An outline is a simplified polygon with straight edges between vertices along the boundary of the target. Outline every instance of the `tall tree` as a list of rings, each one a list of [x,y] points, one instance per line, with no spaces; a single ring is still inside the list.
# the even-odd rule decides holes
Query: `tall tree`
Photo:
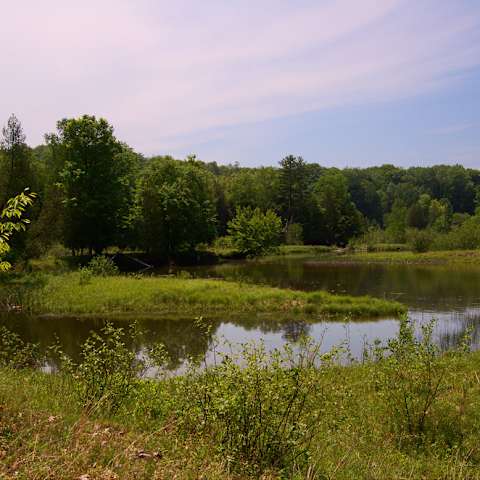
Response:
[[[312,220],[311,233],[313,243],[345,245],[350,238],[360,232],[362,225],[362,217],[352,201],[345,176],[339,170],[330,170],[319,178],[314,186],[312,196],[312,201],[316,207],[313,211],[315,216]]]
[[[3,205],[10,198],[22,192],[25,188],[34,186],[34,175],[32,170],[31,161],[32,157],[30,148],[26,145],[26,138],[21,123],[13,113],[7,121],[7,125],[2,128],[2,137],[0,140],[0,205]]]
[[[289,155],[280,161],[281,170],[280,173],[280,202],[282,205],[283,215],[286,220],[287,225],[297,222],[302,223],[304,216],[305,201],[307,194],[307,171],[306,164],[302,157],[297,157]]]
[[[103,118],[97,119],[93,116],[86,115],[75,119],[63,119],[57,123],[57,133],[48,137],[49,144],[63,157],[62,166],[59,175],[65,198],[64,239],[66,245],[74,250],[88,248],[90,252],[101,252],[105,247],[114,244],[121,229],[128,203],[131,198],[130,192],[132,183],[129,179],[133,175],[135,158],[128,154],[128,148],[120,143],[114,136],[113,127]]]
[[[175,256],[192,252],[198,243],[207,242],[213,239],[216,233],[215,190],[214,176],[199,162],[195,160],[179,161],[169,157],[157,157],[150,160],[142,174],[139,183],[137,203],[137,213],[140,225],[140,236],[144,247],[153,253],[169,259]]]

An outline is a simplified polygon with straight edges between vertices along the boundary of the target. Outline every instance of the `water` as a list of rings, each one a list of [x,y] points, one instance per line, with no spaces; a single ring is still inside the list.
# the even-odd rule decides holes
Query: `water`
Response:
[[[420,324],[436,319],[435,339],[442,348],[449,348],[455,345],[469,327],[473,328],[473,344],[478,348],[480,336],[480,269],[436,266],[421,266],[366,264],[337,264],[295,259],[277,259],[267,262],[235,262],[212,266],[185,268],[193,276],[231,279],[289,288],[309,290],[323,289],[334,293],[358,295],[370,295],[382,298],[399,300],[408,306],[410,316]],[[268,348],[279,347],[287,341],[295,341],[304,333],[322,342],[324,351],[341,343],[347,343],[353,355],[359,358],[366,343],[371,343],[376,339],[384,341],[397,334],[399,320],[392,318],[344,323],[340,321],[309,323],[299,321],[292,317],[283,321],[265,314],[241,316],[237,312],[220,319],[210,320],[212,329],[208,335],[189,318],[139,320],[140,327],[149,331],[144,337],[145,345],[154,342],[163,342],[173,360],[170,366],[173,370],[180,369],[185,359],[191,356],[211,358],[211,348],[213,335],[234,343],[263,340]],[[58,339],[67,353],[77,359],[81,344],[92,330],[99,330],[103,324],[102,319],[43,318],[18,315],[3,316],[0,321],[29,341],[39,342],[42,347],[46,347]],[[125,320],[117,320],[115,324],[125,326]]]

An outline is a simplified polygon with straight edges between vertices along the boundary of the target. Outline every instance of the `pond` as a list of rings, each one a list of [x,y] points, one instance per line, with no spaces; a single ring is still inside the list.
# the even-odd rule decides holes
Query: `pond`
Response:
[[[368,295],[400,301],[408,306],[410,316],[420,325],[436,318],[435,339],[443,349],[454,346],[469,328],[473,329],[473,345],[478,349],[480,336],[480,269],[436,266],[337,263],[319,262],[314,260],[277,258],[267,261],[241,261],[201,267],[181,268],[192,276],[218,278],[305,290],[321,289],[340,294]],[[208,335],[190,318],[162,319],[138,319],[139,326],[149,332],[144,338],[145,345],[151,342],[163,342],[172,358],[171,369],[180,369],[185,359],[191,356],[211,358],[212,336],[234,343],[263,340],[267,348],[279,347],[287,341],[296,341],[303,333],[322,343],[322,349],[327,350],[342,343],[347,344],[353,356],[360,357],[366,344],[378,339],[384,341],[396,335],[399,320],[391,318],[350,322],[338,321],[310,323],[291,318],[282,320],[265,314],[244,316],[238,311],[224,318],[209,320],[212,328]],[[0,323],[17,332],[26,340],[37,342],[44,347],[58,340],[66,352],[77,358],[81,344],[92,330],[99,330],[104,322],[100,319],[47,318],[29,317],[17,314],[1,317]],[[114,324],[125,326],[125,320],[118,320]],[[166,274],[163,270],[156,274]]]

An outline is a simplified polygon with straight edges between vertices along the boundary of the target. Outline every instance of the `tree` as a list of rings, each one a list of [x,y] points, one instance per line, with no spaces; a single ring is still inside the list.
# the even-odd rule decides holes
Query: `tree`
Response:
[[[148,164],[142,174],[138,187],[136,207],[140,233],[141,244],[148,250],[156,254],[169,258],[179,255],[192,252],[199,243],[208,242],[214,238],[216,231],[215,192],[213,175],[199,162],[195,160],[179,161],[169,157],[154,157]]]
[[[105,247],[114,244],[121,228],[131,199],[132,176],[136,159],[129,149],[115,138],[112,127],[104,118],[97,119],[93,116],[85,115],[76,119],[63,119],[56,124],[58,133],[47,137],[48,142],[62,158],[62,167],[59,173],[59,179],[63,189],[65,206],[64,225],[64,240],[66,245],[74,251],[86,248],[92,253],[100,253]]]
[[[362,224],[362,218],[351,199],[348,189],[346,178],[339,170],[331,170],[320,177],[314,185],[312,195],[312,201],[315,207],[312,221],[314,234],[312,239],[314,243],[343,245],[347,243],[349,239],[360,232]]]
[[[280,202],[282,206],[282,212],[287,224],[298,222],[302,223],[305,204],[305,200],[307,195],[307,171],[306,164],[302,157],[297,157],[289,155],[280,161],[281,170],[280,173]]]
[[[385,219],[386,231],[389,240],[395,243],[404,243],[406,239],[406,219],[408,210],[405,206],[401,201],[396,200],[393,205],[391,211],[385,215]]]
[[[0,141],[0,205],[4,205],[6,200],[22,192],[25,188],[34,186],[35,175],[32,170],[32,157],[31,150],[26,143],[26,137],[23,131],[22,125],[15,115],[12,114],[9,118],[6,126],[2,128],[2,137]]]
[[[10,251],[10,241],[13,233],[25,230],[26,226],[29,222],[29,219],[22,218],[27,207],[33,204],[33,201],[36,195],[26,190],[25,191],[7,201],[5,206],[2,210],[0,214],[0,271],[5,271],[11,269],[11,264],[5,260],[5,255]]]
[[[256,256],[266,254],[279,244],[282,228],[282,223],[280,218],[272,210],[268,210],[264,213],[258,208],[253,209],[249,207],[238,208],[235,218],[228,223],[228,232],[231,236],[235,247],[243,254],[250,256]]]

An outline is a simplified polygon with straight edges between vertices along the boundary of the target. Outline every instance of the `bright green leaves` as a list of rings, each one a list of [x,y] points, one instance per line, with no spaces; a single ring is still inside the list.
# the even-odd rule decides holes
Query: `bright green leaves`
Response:
[[[11,264],[7,261],[3,260],[3,256],[10,250],[10,239],[14,233],[24,230],[29,222],[29,220],[22,217],[26,209],[33,204],[36,194],[29,192],[27,188],[24,192],[8,200],[0,215],[0,271],[6,271],[11,268]]]

